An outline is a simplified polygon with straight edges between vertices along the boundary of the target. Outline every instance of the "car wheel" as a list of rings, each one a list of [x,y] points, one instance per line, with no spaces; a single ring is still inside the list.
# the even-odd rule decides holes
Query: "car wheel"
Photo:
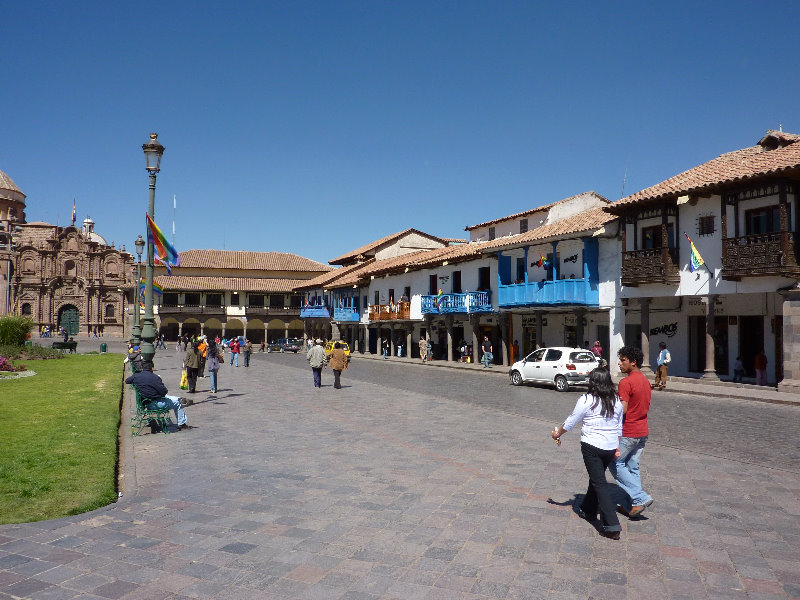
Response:
[[[560,392],[564,392],[568,391],[569,387],[568,381],[563,375],[559,375],[555,377],[555,386],[556,390]]]
[[[511,383],[516,386],[522,385],[523,381],[523,380],[519,371],[514,370],[511,374]]]

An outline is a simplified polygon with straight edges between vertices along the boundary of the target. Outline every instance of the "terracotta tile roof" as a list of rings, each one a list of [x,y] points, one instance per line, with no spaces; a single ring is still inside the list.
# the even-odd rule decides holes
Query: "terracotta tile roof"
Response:
[[[800,135],[774,131],[770,131],[754,146],[726,153],[718,157],[613,203],[607,210],[614,212],[620,212],[615,209],[636,203],[656,200],[699,192],[711,193],[724,184],[800,169]]]
[[[475,225],[465,227],[465,231],[470,231],[474,229],[502,222],[519,218],[539,212],[548,210],[556,205],[567,202],[586,195],[592,195],[602,200],[602,201],[610,204],[609,200],[592,190],[579,194],[548,204],[525,211],[500,218]]]
[[[447,243],[445,239],[428,234],[413,228],[411,228],[386,236],[349,252],[328,262],[332,265],[338,265],[351,260],[354,260],[362,254],[366,259],[369,253],[410,233],[416,233],[435,241],[443,243]]]
[[[251,270],[282,271],[324,272],[330,271],[332,267],[291,253],[275,252],[260,252],[192,249],[180,253],[181,261],[180,268],[233,269]]]
[[[471,242],[425,251],[421,251],[387,259],[372,261],[337,271],[337,277],[325,279],[321,276],[305,282],[298,289],[306,289],[316,287],[336,288],[367,284],[371,276],[380,276],[388,273],[399,272],[405,269],[415,270],[445,263],[455,263],[473,259],[487,253],[491,254],[503,248],[540,241],[546,241],[565,236],[596,231],[609,222],[614,221],[617,217],[608,213],[602,207],[592,209],[525,233],[496,239],[491,241]]]
[[[221,277],[174,275],[172,276],[159,276],[154,279],[165,291],[226,291],[278,293],[288,293],[308,280],[268,278],[262,279],[243,277]]]
[[[329,272],[318,276],[312,279],[304,281],[302,285],[296,286],[296,290],[305,290],[323,287],[335,287],[340,279],[357,270],[363,269],[368,265],[373,263],[375,259],[369,259],[366,262],[335,269]]]
[[[615,215],[609,214],[606,210],[606,206],[592,209],[535,229],[525,233],[496,239],[489,242],[485,242],[484,251],[493,251],[498,249],[536,242],[540,243],[580,233],[586,233],[596,231],[608,223],[617,219]]]

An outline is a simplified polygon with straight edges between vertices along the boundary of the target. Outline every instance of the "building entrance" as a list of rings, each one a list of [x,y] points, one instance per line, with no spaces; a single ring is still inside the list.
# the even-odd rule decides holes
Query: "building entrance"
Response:
[[[78,309],[72,305],[66,305],[60,309],[58,322],[59,326],[64,328],[68,335],[72,336],[79,334],[80,325]]]

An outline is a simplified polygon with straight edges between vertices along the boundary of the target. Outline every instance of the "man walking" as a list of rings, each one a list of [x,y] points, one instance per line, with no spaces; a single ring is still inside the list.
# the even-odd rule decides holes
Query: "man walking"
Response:
[[[669,351],[665,342],[659,342],[659,354],[657,358],[657,368],[654,382],[653,389],[664,390],[666,386],[668,370],[668,365],[671,361],[671,356]]]
[[[307,353],[307,359],[312,369],[315,388],[321,388],[321,374],[323,366],[327,363],[326,354],[322,345],[323,343],[321,339],[317,339],[314,345]]]
[[[493,359],[493,350],[492,343],[489,341],[488,336],[484,336],[484,340],[481,345],[482,350],[483,354],[482,360],[484,364],[484,368],[489,368],[490,363]]]
[[[245,339],[245,343],[242,347],[242,350],[244,362],[244,367],[249,367],[250,358],[252,350],[252,344],[249,339]]]
[[[186,414],[178,397],[167,395],[168,390],[159,376],[153,373],[153,362],[146,360],[142,362],[142,370],[128,377],[125,382],[127,384],[133,384],[150,407],[154,406],[160,408],[164,408],[169,405],[173,409],[179,430],[188,427]]]
[[[637,517],[654,502],[652,497],[643,490],[640,472],[640,460],[649,434],[648,415],[651,397],[651,389],[648,379],[641,373],[640,368],[644,358],[642,351],[638,348],[625,346],[619,350],[619,367],[621,372],[627,375],[619,384],[618,392],[623,408],[624,418],[619,457],[609,465],[609,469],[616,480],[619,487],[625,491],[631,499],[631,509],[627,511],[629,518]]]
[[[428,347],[428,343],[425,337],[421,337],[418,344],[420,353],[421,362],[425,363],[427,359]]]

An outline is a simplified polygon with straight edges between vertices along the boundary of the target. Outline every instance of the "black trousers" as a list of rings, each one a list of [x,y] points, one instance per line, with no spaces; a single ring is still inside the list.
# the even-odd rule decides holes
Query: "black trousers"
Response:
[[[615,450],[603,450],[581,441],[581,450],[587,472],[589,476],[589,483],[586,495],[580,508],[590,518],[595,518],[599,514],[601,523],[604,531],[612,532],[621,530],[616,511],[616,505],[612,496],[613,484],[606,482],[606,470],[611,462],[615,460]]]
[[[198,373],[198,369],[191,367],[187,367],[187,372],[188,392],[195,392]]]
[[[334,378],[334,388],[339,389],[341,388],[340,378],[342,370],[333,370]]]

